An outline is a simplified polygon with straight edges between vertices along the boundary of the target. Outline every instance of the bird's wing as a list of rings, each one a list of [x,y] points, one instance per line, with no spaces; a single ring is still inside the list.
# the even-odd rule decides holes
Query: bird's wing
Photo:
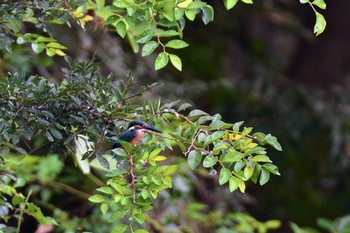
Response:
[[[136,131],[134,130],[129,130],[131,131],[126,131],[124,132],[118,137],[117,142],[114,143],[113,148],[118,148],[122,146],[119,142],[119,141],[123,141],[130,142],[136,135]]]

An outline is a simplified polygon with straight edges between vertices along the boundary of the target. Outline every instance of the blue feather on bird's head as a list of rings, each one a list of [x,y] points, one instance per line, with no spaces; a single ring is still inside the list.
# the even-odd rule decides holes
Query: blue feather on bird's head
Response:
[[[140,129],[144,129],[153,131],[161,133],[163,132],[157,129],[152,126],[151,126],[144,122],[139,120],[135,120],[131,122],[130,123],[128,127],[128,130],[137,129],[135,130]]]

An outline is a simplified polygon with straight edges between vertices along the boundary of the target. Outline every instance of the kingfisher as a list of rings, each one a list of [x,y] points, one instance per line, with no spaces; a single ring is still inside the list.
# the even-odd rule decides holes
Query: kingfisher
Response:
[[[133,146],[141,142],[145,132],[150,131],[154,131],[159,133],[163,132],[153,127],[142,121],[138,120],[135,120],[129,123],[128,130],[124,132],[118,137],[117,142],[114,143],[113,148],[119,148],[123,146],[118,142],[120,141],[124,141],[128,142]]]

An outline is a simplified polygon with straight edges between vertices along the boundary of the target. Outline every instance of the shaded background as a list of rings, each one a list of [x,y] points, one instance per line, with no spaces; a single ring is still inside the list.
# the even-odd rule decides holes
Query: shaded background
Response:
[[[350,0],[328,1],[327,9],[324,13],[327,23],[326,31],[320,36],[316,38],[312,33],[315,16],[310,7],[293,0],[274,1],[268,0],[250,5],[239,4],[232,10],[228,12],[224,9],[222,1],[207,1],[215,8],[215,20],[208,25],[203,25],[199,19],[186,25],[184,39],[191,46],[179,52],[183,62],[183,72],[179,72],[170,66],[156,73],[153,68],[154,56],[144,58],[137,54],[133,54],[127,42],[118,38],[115,33],[101,27],[98,21],[88,23],[86,32],[76,26],[72,29],[52,25],[51,31],[60,43],[67,45],[73,58],[87,60],[93,58],[101,64],[101,72],[106,75],[112,72],[116,78],[124,78],[130,70],[140,86],[158,81],[164,84],[146,99],[160,96],[166,100],[182,99],[212,114],[220,113],[226,122],[234,122],[245,120],[245,125],[277,136],[283,147],[283,152],[270,151],[272,160],[278,165],[282,176],[272,177],[266,186],[249,185],[244,198],[238,195],[222,193],[222,189],[212,188],[208,182],[205,191],[215,195],[221,194],[223,202],[231,197],[240,201],[240,210],[245,210],[260,220],[265,220],[275,218],[283,220],[286,225],[291,221],[296,222],[300,225],[315,226],[318,216],[333,219],[350,213],[350,184],[347,179],[350,175],[349,163],[350,151],[350,26]],[[0,73],[19,70],[29,73],[38,73],[58,83],[63,77],[61,67],[66,65],[62,58],[49,58],[44,55],[33,55],[29,48],[17,47],[12,54],[6,54],[1,61]],[[210,205],[218,205],[221,203],[210,203],[210,199],[197,190],[197,199]]]

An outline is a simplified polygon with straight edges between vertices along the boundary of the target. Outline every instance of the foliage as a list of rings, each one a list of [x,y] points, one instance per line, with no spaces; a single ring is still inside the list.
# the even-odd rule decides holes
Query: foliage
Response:
[[[2,165],[6,174],[5,187],[16,188],[14,193],[3,192],[1,203],[7,211],[2,217],[10,225],[9,219],[18,219],[16,230],[20,231],[24,214],[31,215],[41,224],[56,224],[59,231],[75,231],[80,227],[98,232],[122,231],[143,232],[151,231],[178,232],[184,230],[182,224],[196,230],[196,222],[219,232],[248,231],[265,232],[279,227],[280,223],[277,219],[261,222],[246,214],[213,210],[209,204],[199,203],[190,200],[182,209],[165,196],[188,189],[187,183],[202,185],[190,179],[208,174],[221,185],[227,184],[229,191],[239,190],[245,192],[248,179],[262,185],[269,181],[271,173],[279,176],[279,171],[267,155],[265,144],[281,151],[281,146],[272,135],[259,132],[252,133],[252,127],[242,127],[243,122],[225,123],[219,114],[211,115],[199,109],[189,110],[191,104],[175,102],[163,103],[159,99],[141,104],[138,98],[158,84],[136,89],[132,77],[116,81],[112,76],[106,77],[100,76],[96,66],[91,63],[78,63],[66,58],[69,68],[64,68],[65,80],[56,86],[41,76],[26,77],[15,73],[10,75],[0,84],[0,132],[1,153],[6,162]],[[214,9],[203,1],[148,1],[140,3],[133,1],[114,1],[111,6],[101,1],[29,1],[12,4],[7,1],[1,4],[2,13],[0,38],[2,47],[9,52],[14,41],[18,44],[30,43],[32,50],[36,53],[46,52],[48,56],[58,55],[63,56],[68,51],[50,33],[50,24],[71,24],[73,18],[81,26],[92,20],[98,26],[110,25],[121,37],[127,37],[135,53],[142,45],[141,56],[155,55],[155,70],[161,69],[171,62],[178,70],[182,70],[182,61],[171,49],[183,49],[189,45],[183,40],[183,32],[186,20],[194,20],[198,14],[202,14],[202,21],[206,24],[213,20]],[[141,119],[161,127],[165,134],[146,134],[143,144],[134,147],[124,144],[124,149],[109,150],[112,143],[132,119]],[[54,195],[63,190],[84,200],[88,199],[94,204],[89,206],[89,216],[77,217],[55,205]],[[77,172],[65,174],[63,182],[79,184],[78,189],[61,182],[59,175],[67,171],[62,162],[63,155],[71,155],[84,174]],[[323,16],[313,7],[326,8],[323,1],[309,2],[317,17],[314,31],[318,36],[326,26]],[[173,213],[176,208],[181,220],[161,216],[165,213]],[[224,0],[225,9],[232,9],[238,0]],[[50,212],[56,220],[44,216],[38,206]],[[44,35],[30,32],[32,24],[43,31]],[[93,183],[82,191],[81,179]],[[19,195],[13,203],[8,202],[10,195]],[[15,180],[20,184],[20,192],[11,182]],[[47,155],[48,151],[60,154],[60,159],[55,155]],[[110,158],[112,153],[117,154],[117,161]],[[19,165],[17,156],[24,157]],[[299,228],[292,224],[292,229],[297,232]],[[181,196],[176,196],[175,201],[181,200]],[[242,0],[244,4],[253,1]],[[11,176],[11,170],[18,178]],[[37,204],[29,203],[31,198]],[[90,193],[96,189],[96,195]]]
[[[79,0],[75,1],[39,1],[17,2],[11,5],[11,1],[6,1],[0,5],[0,9],[3,13],[1,20],[0,28],[5,32],[0,34],[1,43],[3,48],[8,51],[11,51],[12,36],[16,37],[17,44],[30,43],[33,51],[40,54],[44,49],[49,57],[55,55],[64,56],[67,47],[57,42],[50,33],[48,27],[48,23],[55,24],[66,24],[71,25],[69,19],[75,19],[83,28],[87,21],[103,19],[102,26],[106,25],[110,25],[117,33],[122,38],[127,37],[132,48],[135,53],[140,50],[140,44],[142,47],[142,56],[148,56],[153,53],[157,54],[154,64],[155,70],[163,69],[169,62],[178,70],[182,71],[182,61],[180,57],[171,50],[184,49],[188,44],[183,39],[183,33],[187,20],[193,21],[198,14],[202,14],[202,20],[205,25],[214,19],[214,8],[201,0],[180,0],[148,1],[142,2],[126,0],[116,0],[109,4],[102,0],[95,1],[87,0]],[[315,7],[322,9],[326,9],[326,3],[322,0],[317,0],[311,1],[300,0],[301,3],[309,3],[316,15],[316,22],[314,28],[314,33],[318,35],[322,33],[326,26],[326,22],[322,14],[317,11]],[[29,33],[21,34],[22,22],[29,22],[42,30],[49,35],[45,36],[39,34]],[[223,2],[227,10],[232,9],[238,2],[238,0],[224,0]],[[253,0],[241,0],[241,2],[248,4],[252,4]],[[92,14],[86,11],[95,12]]]
[[[76,138],[86,135],[84,139],[90,149],[83,155],[82,160],[95,156],[103,166],[108,169],[106,185],[97,189],[101,194],[94,194],[89,200],[95,203],[100,203],[102,213],[106,215],[109,209],[112,214],[109,219],[110,223],[129,215],[129,221],[136,221],[141,224],[145,221],[147,212],[153,208],[153,199],[157,199],[160,191],[172,187],[172,180],[170,175],[176,172],[178,166],[159,164],[167,157],[159,155],[161,151],[178,146],[187,157],[189,166],[194,170],[201,163],[212,175],[219,171],[219,183],[222,185],[228,182],[231,192],[239,188],[241,192],[245,191],[246,181],[250,180],[264,184],[269,180],[270,173],[279,175],[278,170],[266,154],[264,145],[268,144],[281,151],[281,147],[275,137],[260,132],[251,134],[252,127],[240,129],[243,122],[232,124],[223,122],[219,114],[212,116],[198,109],[187,111],[190,106],[187,102],[176,107],[178,100],[162,105],[159,99],[154,102],[147,102],[141,107],[126,104],[127,100],[139,95],[151,87],[145,87],[139,93],[130,93],[133,84],[128,80],[112,81],[111,76],[104,78],[97,74],[97,67],[89,63],[76,63],[67,58],[70,68],[63,70],[66,77],[64,81],[57,85],[50,84],[44,77],[32,76],[26,79],[22,76],[15,74],[3,81],[0,86],[1,100],[1,151],[4,156],[11,151],[26,154],[35,152],[48,145],[53,151],[61,151],[65,146],[65,151],[75,156],[76,163],[82,163],[75,152]],[[125,149],[114,149],[113,152],[117,154],[118,158],[126,160],[124,167],[111,168],[111,157],[103,154],[110,154],[109,149],[102,148],[105,142],[116,140],[117,133],[114,129],[132,118],[140,119],[167,126],[168,135],[156,133],[149,134],[144,139],[145,144],[132,147],[127,143],[122,142]],[[38,177],[44,180],[54,177],[60,170],[51,169],[50,174],[45,172],[44,167],[54,162],[47,158],[40,161]],[[41,144],[33,148],[31,141],[41,139]]]

